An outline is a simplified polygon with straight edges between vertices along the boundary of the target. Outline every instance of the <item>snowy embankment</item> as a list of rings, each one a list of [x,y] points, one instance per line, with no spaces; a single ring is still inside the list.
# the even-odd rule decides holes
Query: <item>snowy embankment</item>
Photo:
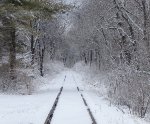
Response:
[[[78,63],[74,68],[74,69],[76,73],[74,76],[74,79],[80,88],[84,96],[87,101],[88,105],[90,108],[98,124],[149,124],[149,122],[148,122],[143,119],[139,118],[136,116],[129,114],[128,110],[125,109],[125,110],[119,108],[110,103],[106,98],[107,94],[107,90],[104,85],[103,83],[106,81],[105,76],[106,75],[101,75],[101,77],[94,77],[94,74],[91,74],[90,75],[91,71],[90,68],[88,66],[84,67],[82,67],[83,63]],[[98,73],[96,72],[98,71],[93,70],[96,71],[91,73]],[[92,81],[94,82],[91,82]]]
[[[81,84],[80,83],[80,87],[85,98],[86,99],[89,106],[92,111],[93,114],[98,124],[149,124],[148,122],[144,121],[144,120],[137,117],[129,114],[127,113],[121,112],[123,111],[119,109],[119,108],[112,105],[110,105],[109,101],[106,100],[105,97],[99,95],[99,94],[96,90],[86,87]],[[79,75],[78,77],[75,77],[79,79]],[[83,83],[85,83],[84,81]]]
[[[25,96],[19,95],[0,95],[0,124],[11,124],[9,123],[16,124],[43,124],[49,112],[49,111],[53,104],[61,86],[64,78],[63,72],[59,77],[54,77],[56,78],[51,81],[47,81],[50,83],[41,88],[35,93],[31,95],[23,95]]]
[[[36,78],[34,81],[39,85],[37,89],[31,94],[33,95],[12,95],[0,94],[0,124],[42,124],[44,123],[47,116],[56,98],[64,79],[64,75],[62,66],[56,63],[50,65],[52,66],[49,71],[49,68],[46,73],[45,78],[36,77]],[[59,67],[57,68],[57,70],[55,66]],[[62,71],[62,72],[59,73],[59,71]]]

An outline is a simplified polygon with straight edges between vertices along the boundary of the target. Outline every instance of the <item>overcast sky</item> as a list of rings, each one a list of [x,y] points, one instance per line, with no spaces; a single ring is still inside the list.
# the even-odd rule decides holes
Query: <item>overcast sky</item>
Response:
[[[74,4],[78,5],[84,0],[61,0],[67,3],[68,4]]]

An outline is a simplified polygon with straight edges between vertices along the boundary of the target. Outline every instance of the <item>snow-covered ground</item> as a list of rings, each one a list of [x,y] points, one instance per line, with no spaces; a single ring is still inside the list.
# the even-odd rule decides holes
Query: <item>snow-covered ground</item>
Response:
[[[6,95],[0,94],[0,124],[39,124],[43,124],[56,98],[60,88],[62,85],[64,78],[64,74],[62,71],[62,73],[56,76],[55,77],[53,80],[49,81],[47,79],[47,84],[43,85],[40,89],[31,95]]]
[[[61,86],[65,87],[64,88],[61,95],[57,106],[52,119],[52,124],[91,124],[92,122],[80,95],[81,94],[77,91],[76,87],[79,86],[87,102],[87,103],[91,110],[98,124],[149,124],[143,120],[131,115],[127,113],[123,113],[121,110],[116,107],[112,105],[110,106],[108,101],[106,101],[103,97],[98,95],[96,91],[90,88],[87,88],[85,84],[86,84],[85,80],[83,78],[84,75],[80,75],[82,73],[71,70],[66,70],[56,75],[53,80],[44,80],[46,81],[44,85],[37,91],[32,95],[26,95],[22,96],[16,95],[5,95],[1,94],[0,97],[0,124],[43,124],[52,106]],[[65,78],[66,75],[66,80]]]
[[[77,84],[80,88],[85,98],[86,99],[89,106],[98,124],[150,124],[144,120],[132,115],[123,112],[118,108],[112,105],[110,105],[109,101],[108,101],[102,96],[100,96],[98,92],[94,88],[88,87],[87,87],[85,83],[86,83],[83,78],[80,74],[76,73],[75,75],[74,73],[74,79]],[[102,90],[103,92],[103,89]]]

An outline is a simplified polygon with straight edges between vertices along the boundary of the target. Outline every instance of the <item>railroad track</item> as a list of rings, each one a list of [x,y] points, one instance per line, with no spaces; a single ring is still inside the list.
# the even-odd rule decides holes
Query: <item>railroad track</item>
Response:
[[[77,89],[81,96],[85,106],[86,106],[87,110],[92,121],[92,124],[97,124],[97,123],[88,105],[84,97],[79,88],[78,86]]]
[[[60,89],[60,90],[56,98],[51,110],[50,111],[46,119],[44,124],[51,124],[52,119],[57,106],[61,95],[63,91],[63,85]],[[86,100],[83,95],[78,86],[77,85],[77,90],[82,98],[84,104],[87,109],[87,111],[92,121],[92,124],[97,124],[97,123],[92,113],[92,112],[89,107],[86,101]]]
[[[63,90],[63,87],[61,87],[59,92],[52,107],[52,108],[49,113],[46,119],[44,124],[51,124],[51,121],[53,117],[54,112],[56,108],[61,94]]]

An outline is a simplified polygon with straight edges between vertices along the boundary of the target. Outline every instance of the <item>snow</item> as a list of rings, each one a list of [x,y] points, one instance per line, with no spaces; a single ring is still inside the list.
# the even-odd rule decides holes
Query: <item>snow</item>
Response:
[[[0,115],[0,123],[3,124],[10,124],[8,123],[17,124],[42,124],[44,121],[46,117],[50,107],[51,107],[57,93],[58,92],[53,92],[51,95],[49,94],[34,95],[30,96],[11,96],[1,95],[0,98],[0,104],[1,108]],[[51,98],[51,102],[50,100]]]
[[[85,94],[84,92],[85,98],[86,98],[88,103],[89,103],[89,107],[91,108],[94,115],[98,124],[127,124],[146,124],[146,122],[145,121],[134,116],[132,116],[126,113],[124,113],[116,107],[112,105],[110,106],[108,102],[109,101],[103,100],[105,99],[101,97],[101,98],[95,95],[95,93],[91,92],[86,92]]]
[[[113,105],[110,105],[110,103],[107,99],[106,101],[105,95],[106,91],[105,90],[105,86],[104,88],[102,84],[101,90],[100,87],[98,92],[98,89],[94,87],[87,84],[87,80],[84,78],[88,76],[86,75],[85,77],[84,73],[83,73],[78,70],[81,70],[84,68],[80,66],[82,65],[78,65],[75,70],[77,70],[76,72],[77,73],[73,75],[75,81],[80,88],[81,91],[87,101],[88,105],[92,112],[95,118],[97,123],[100,124],[150,124],[143,119],[141,119],[135,116],[130,114],[125,110],[123,110]]]
[[[89,116],[85,106],[79,93],[77,90],[77,86],[76,86],[72,76],[72,72],[67,72],[66,75],[66,80],[64,84],[64,89],[60,98],[59,102],[55,112],[54,111],[54,116],[52,120],[52,124],[90,124],[93,122],[90,120],[90,116]]]
[[[44,85],[36,92],[32,95],[23,95],[25,96],[19,95],[5,95],[1,94],[0,97],[0,124],[39,124],[43,124],[56,98],[60,88],[64,79],[64,76],[63,71],[60,75],[59,73],[59,79],[56,75],[55,78],[53,80],[49,81],[47,80],[48,83]]]
[[[56,75],[52,78],[48,78],[48,74],[44,80],[45,84],[41,85],[39,89],[31,95],[10,95],[0,94],[0,124],[43,124],[52,106],[59,91],[61,86],[65,87],[64,88],[61,95],[57,106],[52,119],[52,124],[91,124],[92,122],[86,107],[84,104],[79,92],[76,90],[78,85],[80,89],[87,102],[87,103],[93,114],[98,124],[149,124],[143,119],[141,119],[126,112],[124,113],[117,107],[109,104],[109,101],[106,100],[104,96],[99,96],[97,90],[88,86],[84,76],[81,72],[73,70],[63,70],[62,72]]]

